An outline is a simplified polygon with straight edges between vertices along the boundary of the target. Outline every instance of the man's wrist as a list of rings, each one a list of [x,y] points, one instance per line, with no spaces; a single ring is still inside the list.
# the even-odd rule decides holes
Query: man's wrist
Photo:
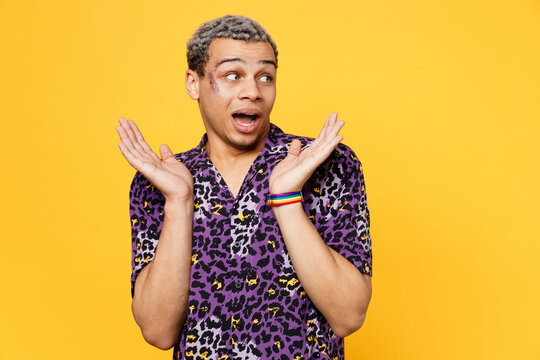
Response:
[[[287,193],[297,192],[301,192],[302,191],[302,187],[298,188],[287,187],[271,186],[269,188],[269,194],[272,195]]]
[[[267,204],[274,207],[277,206],[289,205],[290,204],[302,202],[303,198],[302,199],[302,194],[299,190],[294,192],[289,192],[276,194],[274,193],[270,193],[267,198]]]
[[[280,206],[272,206],[272,209],[276,218],[279,221],[280,218],[287,218],[296,216],[301,213],[305,215],[305,214],[302,203],[300,202],[296,202],[298,203],[294,203]]]
[[[165,214],[173,214],[177,215],[184,214],[192,214],[194,210],[194,204],[192,199],[166,199],[164,207]]]

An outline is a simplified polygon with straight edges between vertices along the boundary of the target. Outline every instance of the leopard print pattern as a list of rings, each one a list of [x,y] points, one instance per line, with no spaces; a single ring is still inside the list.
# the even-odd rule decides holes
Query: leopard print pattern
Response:
[[[194,178],[194,211],[191,277],[187,319],[173,353],[173,359],[308,359],[315,358],[344,359],[344,341],[334,334],[327,321],[313,304],[298,279],[271,208],[266,203],[269,176],[274,166],[286,156],[290,142],[298,138],[305,148],[314,139],[285,134],[276,126],[271,123],[271,130],[262,151],[248,172],[236,199],[232,195],[205,152],[206,134],[197,148],[176,155],[177,159],[187,166]],[[303,202],[304,210],[326,243],[356,266],[361,272],[372,276],[370,222],[362,166],[353,151],[341,143],[325,162],[318,167],[303,188]],[[163,223],[164,199],[162,194],[138,172],[132,181],[130,210],[132,227],[132,296],[137,275],[153,259]]]

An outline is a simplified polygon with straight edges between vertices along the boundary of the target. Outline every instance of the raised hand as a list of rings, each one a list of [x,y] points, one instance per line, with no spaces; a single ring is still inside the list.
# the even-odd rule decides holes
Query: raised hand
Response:
[[[314,171],[331,153],[343,138],[338,132],[344,124],[343,120],[337,121],[337,113],[333,112],[327,119],[319,135],[308,147],[301,151],[301,142],[295,138],[291,144],[287,156],[279,163],[276,166],[270,175],[269,184],[271,194],[300,191],[304,184]]]
[[[192,201],[193,197],[193,179],[189,170],[181,162],[177,161],[169,147],[164,144],[159,147],[161,159],[152,150],[143,137],[136,124],[131,120],[120,118],[119,121],[120,125],[116,128],[121,139],[121,141],[118,145],[123,155],[126,159],[133,167],[144,175],[155,187],[159,189],[164,196],[166,200],[181,201]]]

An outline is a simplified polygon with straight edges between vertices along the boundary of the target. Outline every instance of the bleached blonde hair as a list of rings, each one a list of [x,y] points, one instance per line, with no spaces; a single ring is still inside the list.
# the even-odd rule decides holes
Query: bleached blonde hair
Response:
[[[225,16],[203,23],[195,32],[187,44],[187,52],[188,68],[197,72],[200,77],[204,78],[205,74],[205,67],[209,57],[208,50],[212,41],[217,38],[226,38],[250,42],[267,41],[271,46],[274,52],[276,64],[277,64],[277,57],[278,53],[276,45],[270,36],[262,26],[250,18],[238,15],[225,15]]]

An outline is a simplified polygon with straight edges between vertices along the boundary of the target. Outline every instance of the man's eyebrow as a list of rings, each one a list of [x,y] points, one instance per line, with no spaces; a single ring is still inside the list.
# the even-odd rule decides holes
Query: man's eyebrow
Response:
[[[244,60],[240,58],[226,58],[221,60],[216,64],[216,68],[225,63],[234,62],[239,62],[244,64],[246,63],[245,60]],[[277,65],[275,61],[273,60],[262,60],[258,63],[265,64],[270,64],[277,68]]]
[[[238,62],[245,63],[245,61],[239,58],[226,58],[221,60],[216,64],[216,68],[225,63],[232,62]]]
[[[275,61],[273,60],[261,60],[260,63],[265,64],[269,64],[273,65],[277,70],[277,65]]]

